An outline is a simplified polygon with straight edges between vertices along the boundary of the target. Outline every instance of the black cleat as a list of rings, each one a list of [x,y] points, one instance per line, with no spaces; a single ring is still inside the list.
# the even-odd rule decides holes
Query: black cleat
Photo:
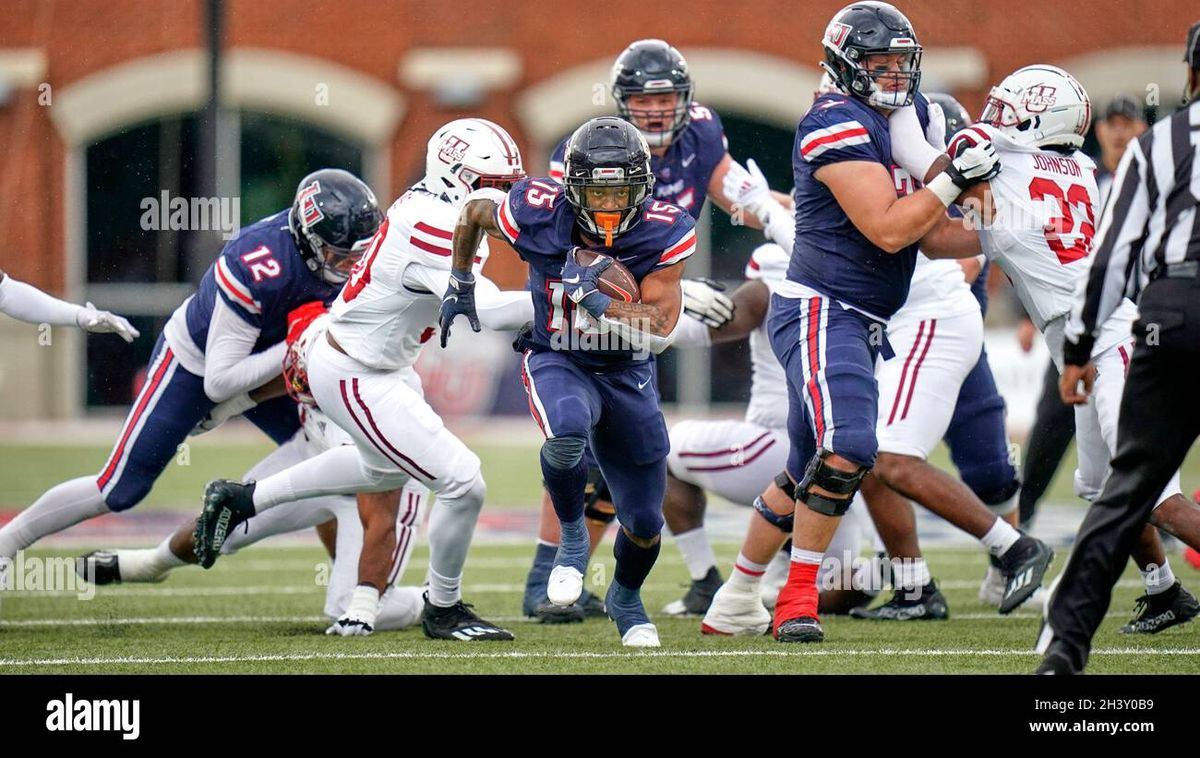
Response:
[[[823,628],[816,618],[806,616],[785,620],[775,628],[775,637],[778,642],[799,643],[822,642],[824,638]]]
[[[1049,654],[1042,661],[1035,671],[1035,675],[1077,675],[1078,673],[1071,664],[1065,657],[1054,654]]]
[[[496,626],[482,619],[471,610],[472,606],[465,604],[461,600],[454,605],[444,608],[431,605],[427,591],[424,595],[425,604],[422,622],[422,628],[427,638],[463,641],[514,641],[514,635],[509,631]]]
[[[1200,604],[1195,596],[1183,587],[1177,580],[1168,590],[1158,594],[1141,596],[1135,602],[1135,617],[1118,630],[1124,634],[1155,634],[1169,627],[1189,622],[1200,613]]]
[[[665,615],[677,617],[692,616],[704,616],[707,612],[716,593],[722,585],[723,581],[716,567],[712,566],[702,579],[692,581],[688,590],[683,598],[667,604],[662,611]]]
[[[242,483],[228,480],[216,480],[206,484],[203,511],[197,520],[193,535],[194,539],[194,552],[201,567],[208,569],[214,565],[228,536],[236,527],[255,515],[253,500],[255,482]]]
[[[607,618],[604,603],[597,595],[584,590],[577,602],[567,606],[557,606],[547,601],[539,604],[532,615],[541,623],[548,624],[562,624],[582,622],[590,618]]]
[[[896,589],[891,600],[873,609],[860,607],[851,609],[849,615],[853,618],[875,620],[906,621],[913,620],[945,620],[950,617],[946,600],[933,581],[929,583],[920,589],[914,598],[912,590]]]
[[[117,553],[109,550],[97,550],[76,558],[75,569],[78,576],[82,579],[94,585],[98,586],[121,583],[121,579]]]
[[[1023,534],[1000,559],[1001,569],[1006,579],[1006,588],[998,610],[1001,615],[1007,615],[1025,602],[1040,586],[1054,558],[1054,551],[1042,541]]]

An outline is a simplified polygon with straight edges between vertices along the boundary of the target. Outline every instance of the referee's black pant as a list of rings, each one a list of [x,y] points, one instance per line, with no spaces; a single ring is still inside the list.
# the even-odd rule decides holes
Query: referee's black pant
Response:
[[[1049,624],[1055,635],[1045,656],[1065,659],[1073,670],[1082,671],[1087,662],[1092,638],[1109,609],[1112,588],[1123,572],[1134,545],[1162,491],[1200,433],[1200,396],[1197,392],[1200,364],[1200,280],[1160,278],[1146,285],[1139,303],[1141,316],[1134,328],[1137,341],[1121,403],[1116,454],[1111,463],[1112,470],[1101,495],[1088,511],[1050,607]]]

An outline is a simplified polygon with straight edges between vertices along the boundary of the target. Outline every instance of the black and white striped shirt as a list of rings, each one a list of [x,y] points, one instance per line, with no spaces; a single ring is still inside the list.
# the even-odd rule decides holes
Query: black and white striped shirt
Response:
[[[1200,139],[1200,98],[1130,142],[1118,166],[1095,240],[1088,276],[1082,277],[1066,330],[1065,363],[1081,366],[1087,362],[1096,332],[1126,296],[1135,301],[1141,290],[1151,279],[1183,264],[1200,265]]]

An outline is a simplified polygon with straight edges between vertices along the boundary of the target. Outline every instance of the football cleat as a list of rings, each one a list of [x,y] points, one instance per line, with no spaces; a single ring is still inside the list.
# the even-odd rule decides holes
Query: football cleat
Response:
[[[778,642],[797,643],[822,642],[824,638],[824,632],[819,620],[813,617],[804,616],[785,620],[778,625],[775,630],[775,637]]]
[[[203,511],[197,520],[193,535],[194,541],[194,552],[201,567],[208,569],[214,565],[225,541],[232,530],[256,514],[253,502],[254,482],[243,483],[226,480],[216,480],[206,485]]]
[[[1200,613],[1200,604],[1195,596],[1177,581],[1164,592],[1152,595],[1148,594],[1139,597],[1135,602],[1135,616],[1118,631],[1124,634],[1154,634],[1176,625],[1189,622]]]
[[[712,635],[748,635],[759,636],[764,634],[770,629],[772,617],[761,601],[758,588],[745,589],[726,583],[718,589],[701,623],[701,633]]]
[[[713,565],[702,579],[692,581],[688,591],[683,598],[669,603],[663,608],[663,613],[668,616],[680,617],[689,616],[700,616],[706,613],[717,591],[722,585],[722,580],[717,568]]]
[[[486,621],[473,612],[472,606],[459,601],[453,605],[445,608],[430,604],[428,593],[424,593],[425,606],[422,621],[422,628],[427,638],[463,641],[514,641],[514,636],[511,632]]]
[[[557,624],[581,622],[589,618],[607,618],[603,601],[596,595],[585,590],[576,602],[567,606],[558,606],[548,602],[541,603],[535,609],[532,616],[544,624]]]
[[[1009,614],[1031,597],[1041,584],[1054,558],[1054,551],[1043,542],[1027,535],[1022,535],[999,560],[1001,564],[1001,569],[1007,581],[1004,596],[999,606],[999,613],[1003,615]]]
[[[932,580],[930,583],[920,589],[914,598],[911,590],[896,589],[891,600],[873,609],[858,607],[850,610],[849,615],[853,618],[861,619],[901,621],[918,620],[944,620],[950,618],[946,600]]]
[[[622,646],[629,647],[657,648],[661,646],[660,640],[658,635],[657,628],[652,623],[642,623],[634,626],[630,628],[622,635]]]
[[[583,574],[577,569],[564,565],[555,565],[550,574],[547,586],[547,596],[551,604],[558,606],[568,606],[577,602],[582,594],[583,586]]]
[[[118,552],[108,550],[96,550],[76,558],[75,565],[76,574],[82,579],[97,586],[121,583]]]

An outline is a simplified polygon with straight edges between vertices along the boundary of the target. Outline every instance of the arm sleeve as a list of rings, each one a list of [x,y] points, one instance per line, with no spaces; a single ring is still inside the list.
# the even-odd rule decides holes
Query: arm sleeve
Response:
[[[643,348],[656,355],[662,353],[675,341],[681,330],[682,321],[693,320],[681,312],[677,318],[675,326],[669,334],[661,336],[636,329],[626,322],[602,316],[599,320],[607,329],[627,339],[635,349]]]
[[[712,341],[710,328],[698,320],[685,313],[679,317],[679,323],[676,328],[675,333],[674,346],[678,348],[703,347],[709,347]]]
[[[241,393],[257,388],[281,372],[283,359],[286,351],[286,342],[281,342],[259,353],[251,354],[261,330],[250,325],[227,305],[222,297],[216,297],[210,323],[205,350],[205,367],[204,386],[205,394],[213,401],[219,403]]]
[[[80,306],[57,299],[28,284],[16,280],[4,274],[0,282],[0,311],[16,319],[30,323],[38,324],[45,323],[55,325],[78,326],[78,314],[85,309]]]
[[[1131,141],[1117,169],[1109,199],[1101,219],[1093,254],[1088,258],[1089,271],[1078,279],[1075,301],[1065,331],[1067,341],[1079,347],[1077,351],[1068,350],[1074,359],[1067,362],[1077,366],[1090,353],[1096,331],[1133,290],[1138,278],[1138,269],[1150,214],[1149,194],[1146,183],[1147,163],[1141,139]]]
[[[897,110],[889,118],[889,130],[891,137],[892,157],[900,167],[904,169],[918,181],[922,181],[936,159],[945,152],[929,144],[927,132],[920,124],[915,106],[911,105]]]

